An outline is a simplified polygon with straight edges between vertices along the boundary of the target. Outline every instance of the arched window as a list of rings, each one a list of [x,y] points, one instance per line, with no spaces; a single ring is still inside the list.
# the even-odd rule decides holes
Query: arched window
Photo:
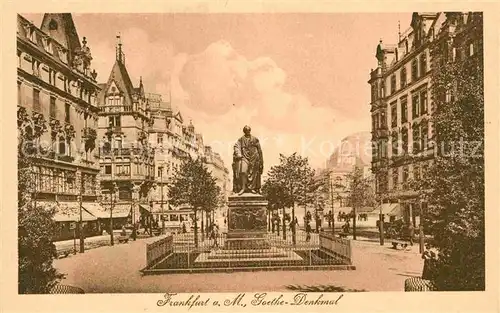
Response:
[[[427,66],[426,51],[424,51],[420,57],[420,67],[421,75],[425,75],[427,71]]]
[[[407,78],[406,67],[403,67],[401,70],[400,76],[401,84],[401,88],[404,88],[405,87],[407,82]]]

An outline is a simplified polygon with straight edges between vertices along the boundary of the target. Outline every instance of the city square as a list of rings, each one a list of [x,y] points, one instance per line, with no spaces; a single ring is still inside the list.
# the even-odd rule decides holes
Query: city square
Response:
[[[354,22],[352,33],[362,34],[365,26],[348,14],[321,15],[316,19],[309,15],[229,15],[222,17],[163,14],[90,14],[52,13],[17,15],[17,72],[19,293],[122,293],[279,291],[330,292],[484,290],[484,187],[483,18],[481,12],[413,12],[366,18],[382,25],[354,43],[345,27]],[[344,49],[364,50],[359,64],[343,64]],[[349,73],[345,79],[329,79],[334,71]],[[239,35],[242,30],[252,38],[260,44],[250,44]],[[335,40],[325,36],[324,29],[335,29]],[[273,24],[277,33],[265,28]]]

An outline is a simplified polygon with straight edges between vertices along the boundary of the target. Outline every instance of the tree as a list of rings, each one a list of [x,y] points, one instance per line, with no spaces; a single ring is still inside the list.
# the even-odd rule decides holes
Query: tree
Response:
[[[347,175],[348,183],[348,195],[347,199],[353,209],[353,239],[356,240],[356,223],[357,209],[366,206],[372,205],[374,200],[373,189],[371,186],[369,179],[364,177],[362,168],[358,166],[355,166],[352,172]]]
[[[308,159],[294,153],[288,157],[280,153],[280,163],[274,166],[269,170],[268,175],[270,181],[279,186],[280,190],[281,203],[284,205],[283,209],[288,206],[292,208],[292,240],[294,245],[296,242],[296,224],[294,223],[295,217],[295,204],[299,203],[304,196],[303,196],[310,181],[310,172],[314,173],[309,166]],[[286,225],[283,218],[283,229],[285,232]]]
[[[300,184],[299,187],[300,192],[297,196],[297,204],[304,207],[304,216],[306,215],[307,209],[307,205],[315,204],[316,197],[315,196],[318,189],[320,185],[318,183],[315,179],[315,171],[308,166],[304,166],[298,169],[301,175],[301,180],[297,182]]]
[[[282,181],[278,181],[276,176],[275,170],[271,169],[269,173],[273,173],[264,183],[262,187],[262,192],[264,196],[268,202],[268,210],[274,211],[278,211],[281,209],[283,212],[283,239],[286,240],[286,226],[284,216],[285,218],[285,208],[290,206],[290,203],[288,201],[290,198],[288,194],[288,189],[283,185]]]
[[[433,60],[432,85],[432,93],[435,111],[430,120],[435,129],[437,148],[437,154],[430,166],[418,182],[421,197],[428,205],[423,217],[424,224],[427,232],[433,236],[433,240],[427,242],[427,248],[438,251],[429,261],[434,269],[431,279],[438,290],[485,290],[485,235],[484,156],[484,107],[482,37],[483,31],[482,13],[472,13],[472,21],[458,29],[454,42],[448,41],[445,33],[443,40],[438,40],[431,50]],[[453,48],[460,52],[461,58],[449,59]],[[452,24],[454,15],[462,13],[449,13],[448,18]],[[473,54],[470,54],[472,42]]]
[[[176,172],[172,181],[169,187],[169,197],[174,205],[180,205],[185,204],[189,205],[193,208],[195,219],[195,226],[194,230],[195,234],[194,238],[196,247],[198,247],[198,226],[196,221],[197,217],[197,212],[200,210],[209,210],[217,205],[218,197],[220,192],[215,180],[205,166],[200,158],[196,159],[189,158],[181,165],[180,170]],[[203,216],[201,220],[203,224]]]
[[[43,117],[36,115],[31,119],[24,108],[19,108],[18,115],[18,265],[19,269],[18,276],[18,291],[22,294],[47,294],[62,277],[53,266],[53,260],[57,257],[56,248],[52,241],[56,231],[56,225],[53,219],[55,208],[46,208],[36,205],[35,201],[36,193],[36,177],[33,172],[33,154],[36,150],[34,145],[45,130]]]

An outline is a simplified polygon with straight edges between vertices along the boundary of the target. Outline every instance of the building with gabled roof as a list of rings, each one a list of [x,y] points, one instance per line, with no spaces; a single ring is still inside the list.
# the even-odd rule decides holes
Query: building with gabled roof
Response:
[[[154,184],[155,175],[154,150],[149,141],[148,127],[153,122],[141,77],[137,88],[133,85],[125,64],[125,55],[122,49],[121,37],[117,35],[116,58],[106,83],[101,85],[102,89],[98,97],[99,109],[99,128],[98,135],[103,143],[100,149],[101,187],[106,196],[102,200],[109,205],[129,205],[131,210],[130,222],[135,223],[146,220],[150,212],[149,199],[151,190]]]
[[[88,236],[99,233],[101,229],[96,217],[87,214],[85,207],[96,206],[99,195],[99,169],[96,144],[98,115],[97,98],[100,88],[96,81],[97,73],[91,68],[92,56],[86,37],[79,38],[71,13],[46,13],[43,17],[42,25],[38,27],[20,15],[17,16],[17,109],[19,137],[27,145],[23,151],[33,159],[33,176],[34,188],[31,198],[35,206],[56,207],[55,220],[58,224],[58,232],[54,239],[59,240],[73,238],[72,225],[80,221],[80,208],[83,207],[82,217],[86,225],[82,224],[83,232]]]

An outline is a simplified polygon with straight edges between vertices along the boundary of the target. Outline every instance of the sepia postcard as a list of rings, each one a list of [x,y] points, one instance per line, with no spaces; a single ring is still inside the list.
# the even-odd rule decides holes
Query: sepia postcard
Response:
[[[499,8],[496,2],[287,1],[117,1],[4,3],[3,22],[2,207],[2,312],[123,312],[206,311],[215,312],[348,311],[499,312],[498,304],[498,178],[498,130]]]

